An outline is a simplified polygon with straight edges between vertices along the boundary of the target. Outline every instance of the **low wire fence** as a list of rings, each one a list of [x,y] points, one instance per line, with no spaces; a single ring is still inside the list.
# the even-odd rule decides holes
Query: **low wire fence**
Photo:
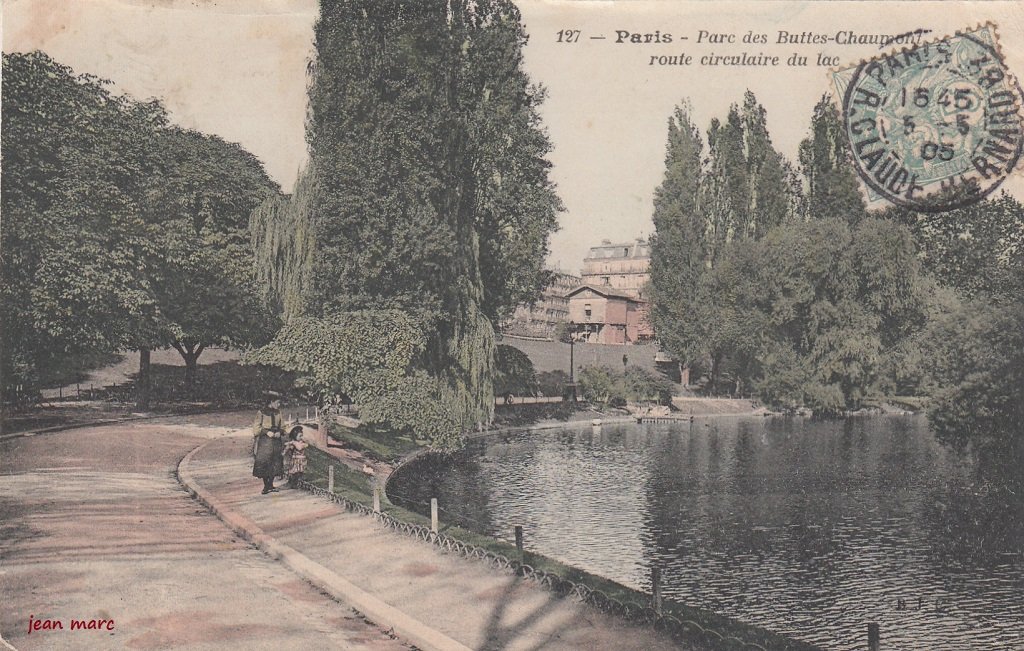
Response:
[[[298,483],[301,488],[341,506],[351,512],[372,517],[388,528],[432,545],[446,552],[481,561],[496,570],[513,574],[535,583],[562,597],[574,598],[605,613],[622,618],[633,623],[650,625],[681,643],[700,644],[699,648],[711,650],[766,651],[770,648],[784,648],[774,645],[768,646],[742,639],[736,635],[722,632],[709,625],[664,610],[660,593],[660,573],[654,571],[654,594],[636,593],[648,603],[642,604],[618,598],[583,581],[574,581],[526,562],[526,558],[534,556],[523,551],[521,528],[516,531],[518,558],[499,553],[443,533],[438,530],[436,500],[432,500],[432,525],[428,526],[406,521],[380,510],[380,494],[374,495],[372,506],[345,497],[334,492],[330,484],[326,489],[303,479]],[[815,648],[794,641],[784,646],[793,649],[811,649]]]

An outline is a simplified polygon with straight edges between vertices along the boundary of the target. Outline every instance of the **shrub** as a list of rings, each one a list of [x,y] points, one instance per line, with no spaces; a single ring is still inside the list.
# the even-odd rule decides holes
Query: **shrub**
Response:
[[[565,387],[569,384],[570,377],[566,372],[559,370],[542,372],[536,375],[536,383],[538,392],[543,395],[548,396],[558,396],[563,395]]]
[[[531,395],[537,390],[537,383],[533,363],[526,354],[513,346],[505,345],[496,346],[495,363],[494,392],[495,396],[504,396],[508,394],[525,395]]]
[[[610,404],[614,398],[620,400],[624,403],[626,398],[626,392],[623,377],[607,367],[601,366],[589,366],[582,369],[579,374],[579,391],[586,400],[603,404]]]

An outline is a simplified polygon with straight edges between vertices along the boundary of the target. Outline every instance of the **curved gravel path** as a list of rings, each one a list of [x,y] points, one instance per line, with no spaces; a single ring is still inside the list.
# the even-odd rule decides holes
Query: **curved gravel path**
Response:
[[[248,413],[174,417],[71,430],[47,435],[14,438],[0,442],[0,633],[9,644],[22,651],[37,649],[266,649],[270,650],[349,649],[384,650],[406,648],[346,605],[337,602],[243,540],[187,493],[176,480],[175,469],[185,453],[205,441],[229,435],[250,418]],[[113,630],[70,630],[71,620],[113,620]],[[29,631],[30,619],[61,623],[63,629]]]

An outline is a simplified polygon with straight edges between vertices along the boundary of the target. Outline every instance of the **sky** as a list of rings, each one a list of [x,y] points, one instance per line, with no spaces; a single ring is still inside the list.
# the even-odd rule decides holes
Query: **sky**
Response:
[[[518,2],[530,39],[524,51],[525,66],[533,81],[546,87],[547,99],[540,110],[552,142],[552,177],[567,208],[551,241],[550,265],[577,272],[588,249],[606,239],[618,242],[652,234],[653,194],[663,175],[668,119],[677,103],[688,101],[697,124],[704,130],[714,116],[721,119],[749,88],[767,110],[768,127],[776,147],[794,163],[800,139],[805,138],[813,106],[830,88],[830,68],[848,66],[879,54],[878,44],[799,41],[851,32],[855,35],[896,34],[926,28],[935,39],[991,20],[997,27],[1003,59],[1011,72],[1024,73],[1024,2],[699,2],[628,0],[522,0]],[[317,10],[316,0],[75,0],[3,0],[3,51],[41,50],[78,71],[112,80],[116,88],[139,99],[160,98],[176,123],[240,143],[263,161],[268,171],[288,192],[307,156],[304,135],[307,65],[313,56],[312,32]],[[780,57],[775,67],[700,65],[701,57],[742,54]],[[1002,187],[1024,198],[1024,184],[1020,169]],[[651,57],[692,57],[691,65],[651,64]],[[743,43],[747,33],[766,36],[767,43]],[[793,54],[807,57],[807,66],[786,65]],[[818,54],[830,59],[817,66]]]

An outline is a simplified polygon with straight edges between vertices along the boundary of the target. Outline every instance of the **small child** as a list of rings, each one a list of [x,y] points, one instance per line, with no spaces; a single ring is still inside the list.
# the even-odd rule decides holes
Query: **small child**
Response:
[[[286,470],[289,488],[296,488],[299,482],[303,477],[307,464],[307,460],[304,452],[308,445],[303,439],[303,427],[299,425],[292,428],[289,433],[289,441],[285,444],[284,451],[285,458],[289,460]]]

